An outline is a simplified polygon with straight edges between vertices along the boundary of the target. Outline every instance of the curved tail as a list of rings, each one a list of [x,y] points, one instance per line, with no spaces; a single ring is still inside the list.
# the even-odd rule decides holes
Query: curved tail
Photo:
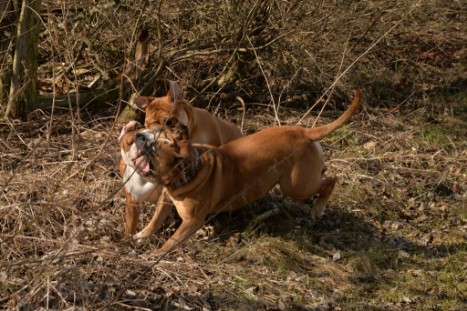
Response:
[[[319,141],[327,135],[339,128],[353,115],[360,106],[361,97],[362,97],[361,91],[357,90],[354,98],[351,105],[339,118],[332,122],[328,124],[313,128],[306,129],[305,134],[306,138],[313,141]]]

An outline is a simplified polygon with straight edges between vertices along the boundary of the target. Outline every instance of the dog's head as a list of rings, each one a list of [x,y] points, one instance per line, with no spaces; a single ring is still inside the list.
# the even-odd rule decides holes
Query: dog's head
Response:
[[[119,139],[122,157],[127,165],[134,168],[139,175],[156,181],[164,185],[177,184],[177,182],[183,182],[187,176],[191,173],[187,163],[192,160],[191,153],[196,154],[188,140],[188,133],[187,128],[179,125],[173,128],[163,127],[159,127],[152,129],[145,129],[137,121],[132,121],[123,127]],[[195,163],[198,158],[194,157]]]
[[[142,156],[141,158],[141,153],[135,144],[135,138],[138,133],[145,130],[139,122],[135,121],[131,121],[123,127],[120,134],[119,138],[118,138],[120,146],[122,158],[126,164],[142,172],[148,171],[149,167]]]
[[[135,167],[139,173],[147,177],[155,180],[162,185],[174,188],[181,186],[187,182],[196,175],[199,163],[199,154],[196,148],[194,148],[186,137],[186,129],[180,132],[165,128],[159,128],[151,132],[147,131],[142,131],[136,134],[134,144],[138,151],[139,156],[143,158],[143,162],[135,161]]]
[[[137,132],[143,129],[143,127],[139,122],[135,121],[131,121],[123,127],[120,133],[118,140],[122,151],[126,152],[126,153],[130,151],[132,144],[133,146],[135,136]]]
[[[169,85],[169,90],[166,96],[158,97],[139,96],[135,101],[135,103],[138,107],[146,112],[145,123],[145,127],[149,129],[162,126],[173,127],[180,125],[187,127],[189,126],[189,120],[192,116],[193,113],[191,104],[183,98],[182,90],[175,81],[168,81]]]

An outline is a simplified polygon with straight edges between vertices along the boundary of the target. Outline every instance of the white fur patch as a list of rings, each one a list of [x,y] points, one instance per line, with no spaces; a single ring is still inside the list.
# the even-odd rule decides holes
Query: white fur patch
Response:
[[[137,202],[150,201],[154,201],[159,198],[152,198],[156,191],[157,187],[163,187],[155,182],[156,181],[149,180],[138,174],[131,166],[127,165],[123,177],[123,181],[125,185],[126,190],[130,193]]]
[[[126,166],[123,178],[124,185],[126,189],[134,198],[137,202],[150,201],[154,201],[158,199],[151,197],[155,194],[157,187],[163,187],[154,181],[155,180],[148,179],[138,174],[133,166],[131,158],[134,154],[137,154],[136,147],[133,143],[128,153],[125,153],[124,150],[121,150],[121,154]]]

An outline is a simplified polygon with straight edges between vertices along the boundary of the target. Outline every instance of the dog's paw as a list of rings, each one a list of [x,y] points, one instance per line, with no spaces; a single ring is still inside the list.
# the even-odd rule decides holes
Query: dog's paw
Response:
[[[317,220],[322,217],[323,214],[325,209],[321,209],[316,206],[313,206],[311,212],[311,216],[312,220]]]
[[[144,232],[145,231],[141,231],[137,233],[132,236],[133,240],[137,242],[143,242],[141,241],[149,236],[149,235]]]
[[[320,196],[319,194],[315,194],[313,195],[312,195],[309,199],[305,200],[305,203],[310,205],[314,210],[315,205],[317,201]]]
[[[167,251],[163,249],[159,248],[160,249],[156,249],[154,252],[153,250],[153,254],[155,257],[164,256],[167,254]]]

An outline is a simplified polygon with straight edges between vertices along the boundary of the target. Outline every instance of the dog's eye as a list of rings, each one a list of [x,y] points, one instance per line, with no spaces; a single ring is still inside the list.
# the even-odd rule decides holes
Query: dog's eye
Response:
[[[166,120],[166,125],[170,127],[174,126],[176,122],[174,118],[171,118]]]

